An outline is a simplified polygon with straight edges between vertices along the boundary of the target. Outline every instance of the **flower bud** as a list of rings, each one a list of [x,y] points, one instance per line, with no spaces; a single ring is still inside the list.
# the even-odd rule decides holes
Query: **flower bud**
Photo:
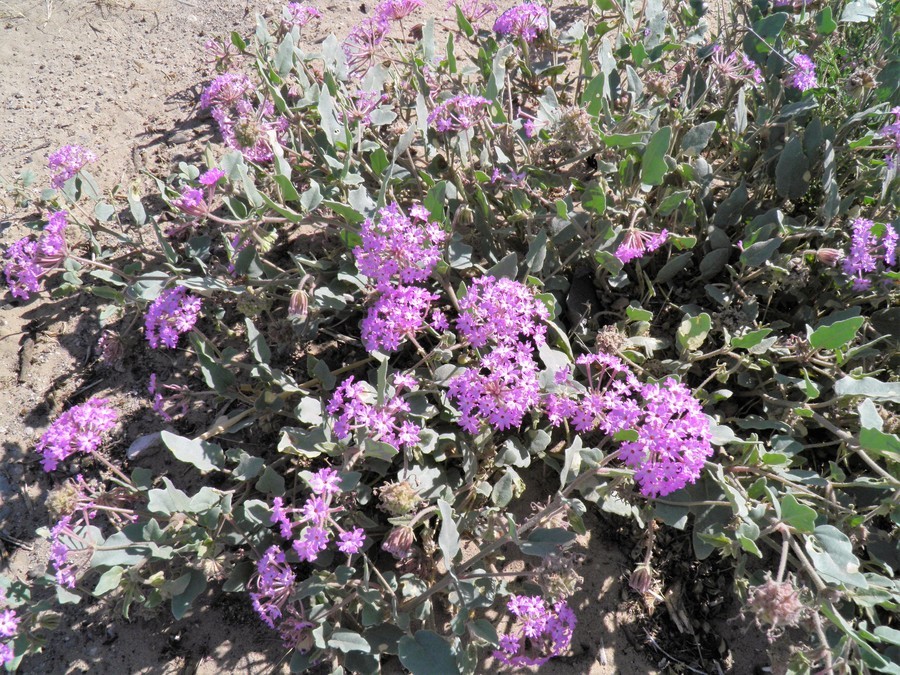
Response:
[[[816,251],[816,259],[820,262],[829,266],[834,267],[843,257],[843,253],[839,250],[831,248],[821,248]]]
[[[412,546],[415,540],[415,536],[413,531],[410,527],[404,526],[399,526],[391,530],[388,534],[382,545],[382,549],[394,556],[397,560],[402,560],[410,556]]]
[[[651,592],[654,582],[653,571],[649,564],[641,563],[635,567],[630,576],[628,584],[631,589],[642,596],[646,595]]]

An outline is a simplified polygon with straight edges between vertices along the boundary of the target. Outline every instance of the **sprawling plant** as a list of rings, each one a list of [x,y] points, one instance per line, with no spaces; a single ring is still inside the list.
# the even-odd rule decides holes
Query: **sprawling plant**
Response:
[[[174,382],[151,376],[147,403],[175,425],[191,404],[211,401],[221,412],[207,431],[192,438],[165,431],[139,441],[137,451],[157,443],[200,473],[181,488],[137,461],[128,474],[114,445],[117,411],[102,397],[75,404],[51,424],[35,449],[49,473],[64,463],[82,463],[85,475],[57,485],[48,582],[62,603],[112,594],[123,610],[167,604],[178,619],[211,582],[241,594],[284,642],[295,672],[326,660],[355,672],[376,672],[391,654],[413,673],[474,672],[483,657],[516,669],[566,653],[579,618],[568,600],[581,582],[571,550],[591,508],[631,518],[648,531],[646,559],[632,574],[631,587],[644,593],[654,586],[654,535],[661,526],[691,530],[695,557],[730,559],[744,618],[796,643],[789,670],[900,672],[896,627],[900,461],[897,166],[900,138],[900,4],[875,1],[740,3],[714,23],[702,4],[592,0],[574,20],[532,1],[498,14],[493,4],[465,0],[407,32],[418,0],[386,0],[342,42],[332,36],[308,52],[300,31],[318,12],[292,2],[274,27],[259,19],[254,36],[209,43],[217,67],[201,98],[225,146],[155,182],[167,208],[148,216],[136,190],[104,197],[86,170],[93,153],[71,145],[50,155],[53,189],[41,194],[47,221],[6,251],[5,276],[16,299],[43,292],[100,297],[100,355],[108,368],[145,349],[172,355],[188,374]],[[14,667],[53,615],[13,584],[0,598],[0,659]],[[531,509],[519,500],[530,481],[546,493]],[[533,469],[540,464],[559,475],[550,489]],[[524,560],[523,573],[500,572],[510,557]],[[117,214],[116,201],[128,201],[133,225]]]

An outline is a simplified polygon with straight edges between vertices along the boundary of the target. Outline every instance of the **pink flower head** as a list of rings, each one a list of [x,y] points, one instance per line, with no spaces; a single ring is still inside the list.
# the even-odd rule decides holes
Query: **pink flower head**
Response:
[[[512,279],[486,276],[474,280],[464,297],[459,300],[460,315],[456,323],[458,331],[476,348],[481,348],[491,341],[500,344],[513,344],[523,338],[538,345],[545,341],[546,327],[544,323],[550,316],[545,304],[537,298],[532,288]]]
[[[262,620],[271,628],[275,628],[275,620],[280,619],[285,602],[291,597],[296,578],[285,559],[284,553],[276,546],[270,546],[257,564],[257,573],[252,583],[256,590],[250,594],[252,604]]]
[[[321,12],[316,8],[297,2],[292,2],[284,7],[282,17],[282,23],[286,30],[290,30],[295,27],[302,28],[314,19],[321,18]]]
[[[218,168],[213,168],[208,170],[199,176],[198,181],[200,184],[206,187],[210,187],[215,185],[226,175],[224,171]]]
[[[9,609],[0,612],[0,637],[5,638],[10,638],[15,636],[20,619],[14,610]]]
[[[413,286],[402,286],[389,289],[380,296],[363,320],[361,326],[361,338],[367,350],[371,351],[380,350],[391,352],[398,350],[407,337],[413,335],[422,329],[432,301],[436,300],[439,296],[429,292],[424,288]]]
[[[545,600],[538,596],[513,595],[506,606],[515,619],[511,632],[500,638],[499,649],[494,651],[493,656],[505,665],[520,668],[540,666],[567,650],[570,644],[577,621],[575,615],[564,600],[559,600],[549,607]]]
[[[376,14],[354,27],[343,43],[343,49],[350,72],[357,76],[365,73],[373,63],[376,53],[387,35],[390,26],[389,22]]]
[[[356,527],[351,530],[340,533],[339,538],[338,549],[342,552],[348,555],[357,553],[362,549],[365,539],[365,533],[362,528]]]
[[[201,299],[189,294],[185,288],[180,286],[170,289],[164,290],[148,309],[145,318],[145,335],[151,347],[155,349],[159,348],[161,344],[169,348],[173,348],[177,346],[179,336],[190,331],[196,323],[201,307]]]
[[[311,476],[308,482],[314,494],[323,497],[328,497],[339,493],[341,480],[340,475],[335,469],[329,468],[322,468]]]
[[[640,258],[647,253],[655,251],[667,240],[668,234],[667,230],[663,230],[659,233],[653,233],[631,228],[627,232],[623,240],[617,249],[615,255],[624,265],[636,258]]]
[[[203,192],[199,189],[187,187],[183,189],[179,197],[172,200],[172,204],[182,212],[190,216],[201,218],[205,217],[209,211],[209,207],[205,201]]]
[[[788,86],[798,89],[802,92],[812,88],[818,87],[814,61],[808,56],[801,54],[796,54],[793,59],[794,70],[788,79]]]
[[[7,261],[4,271],[9,289],[13,296],[25,300],[40,290],[40,278],[47,271],[57,266],[66,258],[68,251],[65,236],[65,230],[67,226],[67,214],[64,210],[48,214],[48,222],[37,239],[27,236],[9,246],[5,254]]]
[[[84,403],[71,408],[60,416],[44,433],[35,448],[37,452],[43,455],[42,465],[45,471],[55,470],[60,462],[78,451],[87,454],[94,452],[100,445],[104,435],[114,427],[118,418],[118,414],[106,398],[93,398]]]
[[[425,4],[423,0],[383,0],[375,8],[374,15],[384,21],[397,21],[401,20]]]
[[[448,0],[448,6],[458,8],[461,12],[466,20],[473,26],[483,18],[497,10],[497,6],[494,2],[479,0]]]
[[[76,175],[85,165],[96,161],[96,156],[93,152],[78,145],[65,145],[48,156],[48,167],[52,173],[51,182],[52,188],[61,189],[67,181]]]
[[[541,33],[549,30],[550,13],[546,7],[536,2],[525,2],[506,11],[495,21],[493,29],[499,36],[507,36],[520,39],[527,43],[535,41]]]
[[[465,94],[461,94],[448,98],[438,105],[429,115],[427,119],[428,124],[434,127],[440,133],[457,132],[473,128],[483,120],[487,118],[488,108],[491,102],[484,97]]]
[[[405,284],[423,281],[428,278],[440,258],[441,248],[448,236],[439,224],[415,222],[401,211],[398,204],[392,203],[379,210],[375,218],[366,219],[361,230],[362,245],[353,249],[359,271],[369,277],[378,290],[386,291],[392,288],[395,278]]]

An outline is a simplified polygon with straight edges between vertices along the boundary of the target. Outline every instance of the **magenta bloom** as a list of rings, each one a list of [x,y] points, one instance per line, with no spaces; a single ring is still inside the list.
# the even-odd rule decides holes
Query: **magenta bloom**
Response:
[[[694,482],[699,478],[705,462],[713,454],[709,424],[698,402],[687,388],[669,377],[660,384],[645,384],[641,390],[643,417],[634,429],[640,434],[637,440],[623,443],[620,450],[624,463],[633,469],[642,494],[651,498],[665,496]]]
[[[253,607],[263,621],[271,628],[275,629],[275,620],[280,619],[282,615],[282,609],[286,601],[290,598],[296,578],[285,560],[284,553],[276,546],[270,546],[257,564],[257,574],[254,580],[256,591],[250,593],[251,601]]]
[[[871,286],[871,281],[869,276],[877,271],[880,259],[886,267],[894,267],[897,261],[896,252],[898,240],[898,234],[892,225],[886,223],[881,239],[873,233],[875,222],[864,218],[856,218],[851,222],[852,232],[850,249],[842,263],[844,272],[853,278],[853,290],[863,290]],[[877,250],[880,243],[882,249],[881,256]]]
[[[359,429],[372,439],[390,444],[396,447],[414,447],[419,441],[419,428],[413,423],[405,419],[410,409],[408,403],[396,395],[381,404],[370,403],[375,397],[364,383],[358,382],[351,376],[339,385],[327,407],[328,414],[334,418],[333,425],[335,435],[341,439],[347,439],[354,430]]]
[[[155,349],[162,345],[169,348],[173,348],[177,346],[179,336],[190,331],[196,323],[201,307],[201,299],[188,294],[184,287],[176,287],[171,289],[164,290],[148,309],[145,318],[145,335],[151,347]]]
[[[549,607],[545,600],[538,596],[513,595],[506,606],[516,619],[510,633],[501,637],[499,643],[499,649],[493,652],[493,656],[503,664],[517,668],[521,668],[544,665],[551,658],[558,656],[569,648],[577,619],[564,600],[559,600]]]
[[[233,106],[243,99],[255,89],[247,76],[239,73],[228,72],[217,76],[203,92],[200,101],[201,108],[223,107],[227,108]]]
[[[353,530],[342,532],[339,536],[338,550],[348,555],[357,553],[362,549],[365,539],[365,533],[362,528],[356,527]]]
[[[375,55],[385,38],[391,25],[380,16],[376,15],[365,20],[353,28],[343,44],[343,49],[350,72],[355,75],[363,75],[374,62]]]
[[[321,12],[316,8],[297,2],[290,2],[283,10],[283,15],[282,22],[287,31],[295,27],[302,28],[314,19],[321,18]]]
[[[435,108],[429,115],[427,119],[428,124],[432,126],[439,132],[456,132],[473,128],[487,117],[488,109],[491,103],[488,99],[478,96],[463,94],[446,99]]]
[[[473,26],[483,18],[489,14],[493,13],[497,8],[496,4],[490,1],[474,0],[449,0],[448,6],[459,8],[465,19]]]
[[[409,335],[413,335],[422,329],[432,301],[440,297],[420,287],[402,287],[390,289],[381,295],[363,320],[361,326],[361,338],[367,350],[372,351],[379,349],[389,352],[397,351]]]
[[[459,425],[472,434],[478,433],[482,423],[486,422],[495,429],[499,431],[520,426],[526,414],[536,407],[540,401],[537,365],[530,356],[531,346],[513,343],[497,346],[482,358],[477,367],[470,368],[449,382],[448,396],[460,409]]]
[[[209,208],[204,198],[203,192],[199,189],[187,187],[183,189],[179,197],[173,200],[171,204],[187,215],[203,218],[209,213]]]
[[[624,265],[632,260],[641,257],[647,253],[655,251],[667,240],[668,234],[667,230],[663,230],[659,234],[631,228],[627,232],[623,240],[617,249],[615,255]]]
[[[20,619],[14,610],[10,609],[0,612],[0,637],[6,638],[10,638],[15,636]]]
[[[549,22],[550,18],[549,11],[545,6],[535,2],[525,2],[506,11],[496,20],[492,30],[501,36],[507,36],[520,39],[527,43],[534,42],[542,32],[549,30]]]
[[[537,299],[532,288],[514,280],[505,278],[496,279],[489,275],[474,280],[464,297],[459,300],[460,315],[456,323],[458,331],[476,348],[481,348],[490,341],[500,344],[512,345],[523,338],[538,345],[545,341],[546,326],[542,323],[550,317],[544,303]]]
[[[385,21],[397,21],[401,20],[425,4],[423,0],[382,0],[376,7],[374,13],[376,17]]]
[[[199,176],[198,181],[200,184],[206,187],[211,187],[217,184],[219,180],[225,177],[225,172],[222,170],[217,168],[213,168],[208,170]]]
[[[48,158],[48,167],[52,173],[51,182],[52,188],[61,189],[67,181],[76,175],[85,165],[96,161],[96,155],[91,151],[77,145],[67,145],[50,154]]]
[[[814,61],[808,56],[801,54],[796,54],[793,59],[794,70],[788,79],[788,86],[795,88],[801,91],[805,91],[809,89],[818,87]]]
[[[362,246],[355,247],[353,251],[360,272],[370,278],[378,290],[387,291],[392,287],[395,278],[406,284],[427,279],[440,258],[440,248],[449,236],[436,222],[427,222],[427,210],[411,208],[412,217],[406,216],[394,202],[379,210],[375,219],[366,219],[361,230]]]
[[[64,413],[45,431],[36,447],[36,451],[43,455],[43,467],[46,472],[56,469],[59,462],[76,452],[91,453],[99,447],[103,439],[104,434],[113,428],[118,418],[117,412],[109,405],[108,399],[94,398],[85,403],[73,407]]]
[[[879,133],[893,145],[893,149],[885,157],[885,161],[889,169],[894,169],[897,165],[897,159],[900,154],[900,106],[893,108],[890,112],[894,117],[894,121],[881,129]]]
[[[10,245],[5,254],[7,261],[4,271],[9,289],[13,296],[25,300],[40,290],[40,278],[46,271],[55,267],[64,260],[67,254],[67,247],[65,237],[65,229],[67,225],[67,213],[63,211],[49,213],[47,225],[36,240],[30,235]]]

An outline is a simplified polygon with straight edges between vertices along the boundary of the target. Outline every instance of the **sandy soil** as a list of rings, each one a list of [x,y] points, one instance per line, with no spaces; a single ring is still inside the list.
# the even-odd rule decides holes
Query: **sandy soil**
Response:
[[[202,45],[206,39],[252,28],[255,14],[279,12],[279,4],[253,0],[203,3],[186,0],[24,2],[20,0],[0,0],[0,180],[7,183],[24,169],[34,171],[38,185],[47,184],[46,155],[67,142],[92,148],[100,159],[91,171],[105,190],[136,183],[150,190],[142,169],[164,175],[175,162],[196,155],[213,136],[208,121],[198,119],[197,99],[209,72]],[[65,406],[68,398],[82,389],[113,397],[127,422],[116,442],[121,449],[142,434],[159,429],[160,420],[149,410],[144,388],[151,365],[139,363],[124,373],[108,373],[90,367],[99,330],[94,305],[82,310],[83,298],[12,303],[7,295],[0,303],[0,570],[22,580],[45,571],[47,551],[33,531],[47,524],[46,495],[59,476],[49,479],[41,470],[31,449],[43,429]],[[229,596],[214,588],[201,597],[186,618],[175,623],[165,611],[148,617],[139,613],[128,622],[107,602],[88,608],[87,603],[65,610],[61,629],[52,634],[43,654],[24,661],[22,673],[263,673],[282,656],[277,638],[256,619],[245,596]],[[622,585],[632,564],[629,549],[597,534],[586,541],[583,590],[573,599],[580,619],[571,657],[554,661],[541,673],[647,674],[667,666],[663,654],[649,647],[635,620],[635,600]],[[748,674],[765,662],[765,649],[758,632],[740,633],[739,624],[723,623],[718,632],[734,654],[721,665],[728,672]],[[333,31],[340,37],[371,8],[356,0],[343,0],[319,7],[326,17],[305,36],[314,41]],[[37,214],[19,208],[12,197],[0,194],[0,245],[4,246],[26,233],[22,221]],[[427,0],[433,16],[444,12],[443,0]]]

